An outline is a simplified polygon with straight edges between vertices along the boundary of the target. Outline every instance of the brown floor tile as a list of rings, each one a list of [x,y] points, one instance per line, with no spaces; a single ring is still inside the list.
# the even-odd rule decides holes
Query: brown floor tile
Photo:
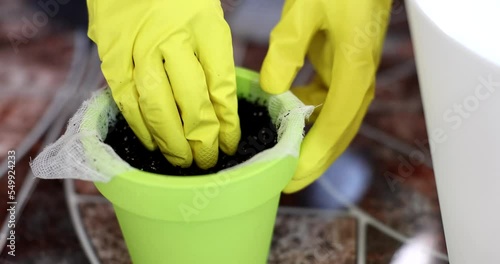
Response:
[[[0,160],[4,159],[6,150],[15,148],[37,123],[46,110],[54,95],[63,84],[68,70],[72,51],[72,32],[64,32],[33,40],[21,46],[16,54],[9,45],[0,45],[0,60],[8,63],[0,64],[0,92],[2,96],[0,103]]]
[[[334,218],[311,214],[312,215],[296,215],[281,213],[277,217],[269,260],[269,264],[292,263],[317,264],[339,263],[340,264],[352,264],[356,263],[356,219],[349,217],[342,217]]]
[[[121,264],[131,263],[130,257],[116,217],[113,208],[110,204],[94,204],[88,203],[80,206],[80,210],[83,221],[84,227],[97,254],[102,263]]]
[[[62,182],[58,180],[42,180],[34,192],[25,208],[21,217],[16,224],[16,257],[10,257],[5,249],[0,256],[0,263],[6,263],[3,261],[13,261],[13,263],[27,263],[48,264],[59,263],[86,264],[88,261],[82,249],[78,240],[69,215],[63,189]]]
[[[423,114],[419,112],[395,112],[376,114],[368,114],[365,119],[365,123],[370,125],[409,144],[414,145],[418,141],[420,142],[428,138]]]
[[[407,236],[414,236],[422,232],[435,234],[434,240],[437,241],[435,249],[445,253],[444,236],[437,193],[436,185],[432,169],[423,164],[416,159],[412,159],[382,146],[372,143],[375,147],[371,149],[372,162],[374,170],[372,181],[369,189],[360,203],[360,207],[372,216],[399,232]]]
[[[95,186],[93,182],[86,181],[80,180],[74,180],[75,189],[77,193],[81,194],[90,195],[100,195],[100,193]]]
[[[333,218],[320,215],[300,215],[280,213],[277,218],[271,250],[268,263],[278,264],[295,263],[320,264],[333,263],[346,264],[355,263],[356,255],[356,219],[349,217],[341,217]],[[85,204],[80,207],[85,227],[96,250],[99,257],[103,263],[130,263],[129,256],[111,204]]]
[[[366,235],[367,239],[366,250],[366,264],[401,264],[414,263],[437,264],[444,264],[449,263],[435,257],[426,249],[433,244],[432,237],[427,234],[420,235],[413,238],[405,244],[399,242],[373,227],[368,225]]]
[[[266,54],[267,54],[267,51],[268,47],[264,45],[259,45],[250,43],[247,48],[244,60],[242,66],[243,66],[249,69],[259,72]]]
[[[385,264],[390,263],[393,256],[402,245],[401,243],[395,240],[371,226],[368,226],[366,236],[367,240],[366,249],[366,264]]]
[[[44,98],[28,97],[21,98],[21,97],[12,98],[12,100],[8,110],[6,110],[0,118],[0,122],[4,128],[10,129],[15,131],[18,133],[27,134],[32,127],[34,127],[38,120],[43,114],[45,110],[49,103],[49,100]]]
[[[0,129],[0,161],[3,161],[7,156],[7,152],[16,148],[20,143],[23,139],[25,135],[14,130],[9,130],[1,128]]]

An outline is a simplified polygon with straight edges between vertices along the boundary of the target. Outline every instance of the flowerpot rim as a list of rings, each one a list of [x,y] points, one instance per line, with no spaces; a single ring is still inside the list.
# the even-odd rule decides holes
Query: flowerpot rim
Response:
[[[116,206],[139,215],[149,218],[172,221],[206,221],[228,217],[240,214],[253,209],[278,196],[291,179],[298,163],[298,156],[289,155],[285,152],[289,147],[282,139],[274,147],[258,153],[254,158],[262,156],[269,151],[280,151],[280,157],[269,159],[259,159],[258,162],[243,163],[213,174],[194,176],[176,176],[156,174],[139,170],[134,168],[124,173],[117,175],[108,183],[95,183],[100,192]],[[259,73],[241,68],[236,68],[236,76],[239,90],[250,92],[250,86],[258,85]],[[192,208],[199,207],[200,201],[207,201],[207,208],[203,208],[199,213],[187,219],[181,207]],[[289,123],[292,127],[283,136],[294,134],[293,141],[301,141],[296,136],[298,130],[303,128],[304,124],[298,123]]]

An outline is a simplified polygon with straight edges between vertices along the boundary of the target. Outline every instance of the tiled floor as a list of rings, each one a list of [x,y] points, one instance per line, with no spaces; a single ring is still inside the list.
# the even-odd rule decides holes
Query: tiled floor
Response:
[[[332,178],[325,177],[303,192],[292,195],[283,195],[278,215],[268,263],[319,263],[407,263],[404,259],[416,252],[429,263],[436,264],[446,263],[446,250],[434,177],[429,155],[426,131],[412,51],[404,9],[396,5],[378,78],[376,97],[360,131],[349,150],[358,163],[351,163],[352,157],[336,165],[346,170],[332,170]],[[0,255],[0,263],[89,263],[93,256],[103,263],[129,263],[130,259],[112,208],[98,193],[92,185],[86,182],[65,182],[58,180],[34,180],[28,173],[28,163],[43,142],[39,140],[25,158],[17,160],[16,191],[26,204],[16,224],[16,257],[8,256],[5,247]],[[75,49],[74,32],[52,30],[48,25],[15,53],[8,38],[0,38],[0,161],[4,160],[8,149],[17,149],[40,121],[55,95],[67,80]],[[9,0],[1,3],[2,12],[10,7],[11,14],[0,19],[1,36],[22,30],[21,17],[31,14],[15,1]],[[254,43],[249,45],[244,60],[244,66],[258,70],[267,48]],[[7,201],[7,182],[4,174],[0,181],[0,201]],[[359,169],[359,164],[365,164],[369,174],[348,174]],[[0,204],[0,223],[6,216],[6,203]],[[321,201],[313,199],[311,192],[322,191]],[[349,179],[348,184],[339,182],[342,177]]]

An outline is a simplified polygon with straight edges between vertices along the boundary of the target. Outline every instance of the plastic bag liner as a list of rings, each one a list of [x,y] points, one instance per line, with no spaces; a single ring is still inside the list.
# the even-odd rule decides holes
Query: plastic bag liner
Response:
[[[114,125],[119,111],[113,99],[109,88],[104,88],[94,93],[92,97],[84,102],[77,112],[69,121],[67,129],[63,135],[54,143],[46,147],[30,164],[34,175],[39,178],[48,179],[59,179],[68,178],[99,182],[109,182],[113,177],[136,169],[132,167],[118,156],[111,147],[103,142],[107,135],[109,127]],[[228,171],[237,169],[242,166],[282,158],[288,156],[298,157],[303,136],[304,120],[309,117],[313,110],[314,106],[306,106],[289,91],[279,95],[270,95],[262,91],[258,83],[258,74],[242,69],[237,69],[238,81],[238,97],[247,99],[252,102],[267,106],[271,119],[277,130],[278,142],[274,147],[260,152],[247,161],[222,171]],[[242,75],[254,77],[252,79],[243,81],[240,80]]]

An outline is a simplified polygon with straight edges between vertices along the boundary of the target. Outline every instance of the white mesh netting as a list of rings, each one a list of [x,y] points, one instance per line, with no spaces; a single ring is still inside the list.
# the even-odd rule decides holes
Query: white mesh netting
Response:
[[[119,111],[112,98],[110,88],[98,90],[90,99],[85,101],[73,117],[69,120],[67,130],[57,141],[47,147],[30,163],[33,173],[37,177],[47,179],[60,179],[67,178],[106,182],[115,176],[134,169],[117,155],[112,148],[103,142],[107,135],[109,127],[114,125]],[[277,127],[278,143],[273,148],[260,152],[249,160],[226,170],[233,170],[256,162],[267,161],[289,155],[298,156],[302,139],[305,120],[313,111],[314,107],[305,105],[290,92],[275,96],[271,96],[261,91],[257,85],[253,85],[246,94],[239,94],[239,96],[255,102],[266,104],[272,120]]]

